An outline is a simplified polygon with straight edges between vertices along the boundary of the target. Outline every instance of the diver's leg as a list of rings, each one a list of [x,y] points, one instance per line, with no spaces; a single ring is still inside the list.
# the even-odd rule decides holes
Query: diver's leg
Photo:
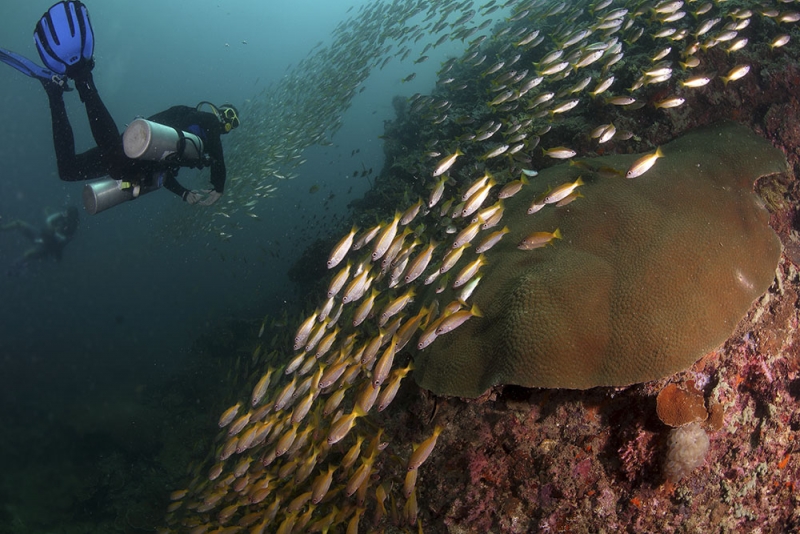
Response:
[[[92,73],[90,71],[81,73],[80,77],[74,80],[77,89],[81,99],[85,105],[91,130],[96,143],[103,153],[115,158],[124,155],[120,134],[116,124],[100,97],[93,80]]]
[[[63,98],[63,90],[54,84],[42,82],[48,96],[51,116],[53,140],[60,179],[68,181],[78,180],[77,174],[77,168],[75,160],[74,135],[67,114]]]
[[[108,173],[106,166],[103,162],[101,150],[96,147],[81,154],[75,154],[75,148],[73,131],[70,124],[63,99],[63,89],[59,86],[50,82],[42,82],[48,96],[51,114],[53,139],[60,179],[66,181],[76,181],[97,178]]]

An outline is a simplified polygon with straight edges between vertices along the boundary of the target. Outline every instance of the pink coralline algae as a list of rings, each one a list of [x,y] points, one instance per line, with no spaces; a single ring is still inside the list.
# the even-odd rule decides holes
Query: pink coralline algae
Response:
[[[620,469],[627,480],[631,482],[638,483],[647,478],[652,479],[658,464],[659,458],[657,441],[659,436],[655,432],[639,429],[633,438],[625,441],[623,445],[618,449],[619,458],[621,462]]]

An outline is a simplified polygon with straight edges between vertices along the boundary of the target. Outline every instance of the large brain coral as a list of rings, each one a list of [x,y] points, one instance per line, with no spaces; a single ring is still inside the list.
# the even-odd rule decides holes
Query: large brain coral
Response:
[[[727,339],[751,305],[771,284],[781,251],[780,242],[768,224],[768,215],[752,191],[754,179],[787,170],[782,153],[741,125],[726,123],[685,135],[662,148],[664,155],[649,172],[633,180],[608,175],[608,166],[624,172],[639,156],[611,156],[587,160],[587,165],[561,165],[542,172],[531,185],[507,202],[504,222],[511,232],[487,254],[489,262],[473,299],[484,313],[415,355],[417,383],[438,394],[475,397],[496,384],[515,384],[530,387],[586,389],[597,386],[620,386],[662,378],[686,368]],[[583,197],[559,209],[551,206],[528,216],[527,207],[546,187],[574,181],[579,175],[584,179]],[[551,246],[530,251],[519,250],[516,245],[532,231],[552,231],[560,227],[564,238]],[[450,289],[441,300],[446,303],[455,298]]]

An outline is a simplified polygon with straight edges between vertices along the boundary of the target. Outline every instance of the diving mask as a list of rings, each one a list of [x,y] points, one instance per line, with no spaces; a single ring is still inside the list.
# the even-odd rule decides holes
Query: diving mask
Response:
[[[234,106],[230,104],[223,104],[222,106],[218,107],[207,101],[201,101],[195,109],[200,110],[203,105],[208,105],[213,113],[221,123],[226,134],[239,126],[240,122],[238,116],[238,112]]]
[[[229,104],[224,104],[220,110],[222,112],[219,118],[223,122],[223,126],[226,132],[230,132],[231,130],[239,127],[240,123],[237,112],[236,108]]]

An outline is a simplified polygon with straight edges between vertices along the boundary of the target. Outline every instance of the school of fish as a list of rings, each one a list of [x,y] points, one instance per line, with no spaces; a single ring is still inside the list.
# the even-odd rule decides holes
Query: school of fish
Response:
[[[400,0],[367,4],[334,31],[333,45],[316,49],[276,87],[252,102],[246,113],[256,118],[245,132],[248,142],[232,159],[251,158],[240,165],[264,171],[240,175],[230,202],[237,203],[289,168],[302,164],[302,152],[308,146],[327,143],[341,123],[341,115],[372,69],[410,56],[415,42],[428,40],[414,64],[425,61],[425,53],[446,41],[464,42],[464,55],[444,62],[433,94],[411,96],[408,109],[430,124],[461,131],[451,139],[429,143],[420,159],[428,189],[425,197],[397,210],[393,218],[367,228],[354,227],[336,243],[326,260],[331,279],[314,312],[301,320],[281,365],[260,372],[251,391],[219,417],[221,433],[210,464],[197,469],[187,488],[172,493],[165,532],[220,533],[379,531],[388,523],[422,531],[417,481],[444,428],[430,429],[429,438],[417,443],[396,443],[382,430],[381,417],[413,370],[412,354],[433,344],[439,336],[454,336],[466,321],[481,321],[481,312],[469,299],[480,283],[482,266],[492,261],[492,249],[510,230],[503,226],[503,199],[517,194],[537,177],[533,162],[576,159],[576,149],[546,142],[552,125],[586,107],[632,110],[650,105],[664,113],[690,104],[692,91],[725,91],[751,72],[743,54],[757,39],[750,26],[758,24],[760,42],[774,52],[788,44],[800,14],[791,2],[597,0],[593,1],[515,0],[489,2]],[[580,200],[582,179],[550,185],[530,203],[529,215]],[[557,253],[560,228],[533,232],[517,245],[521,254]],[[453,113],[454,95],[484,86],[481,119]],[[587,129],[586,135],[600,144],[630,140],[636,134],[607,122]],[[644,179],[663,155],[656,147],[615,178]],[[721,47],[727,52],[729,67],[719,74],[704,69],[705,54]],[[458,298],[446,303],[433,298],[449,287],[458,290]],[[655,102],[647,97],[655,85],[661,95]]]

